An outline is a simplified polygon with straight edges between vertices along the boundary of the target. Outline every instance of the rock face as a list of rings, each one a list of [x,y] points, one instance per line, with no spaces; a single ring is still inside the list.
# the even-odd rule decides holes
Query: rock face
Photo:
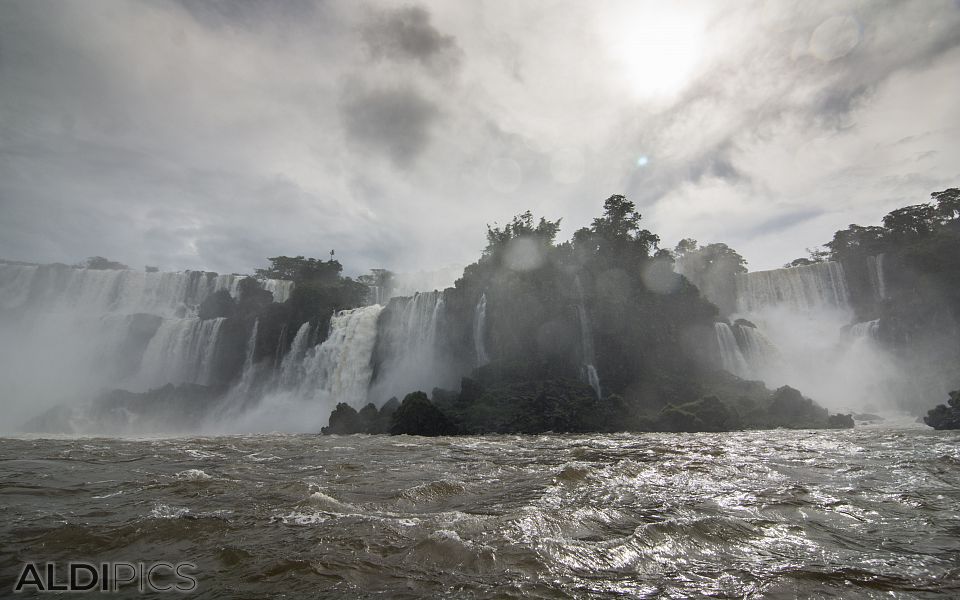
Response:
[[[786,386],[772,392],[758,382],[745,382],[730,375],[727,385],[714,385],[715,395],[709,393],[686,403],[668,403],[658,411],[638,412],[615,393],[600,400],[588,384],[574,379],[543,379],[510,383],[499,381],[493,387],[468,377],[462,380],[460,393],[434,388],[431,400],[424,392],[409,393],[401,404],[392,398],[379,411],[371,403],[359,411],[341,402],[330,416],[330,425],[321,431],[325,434],[381,433],[434,436],[443,435],[521,434],[611,432],[714,432],[782,427],[793,428],[849,428],[854,426],[852,415],[833,415],[796,390]]]
[[[949,395],[948,405],[939,405],[929,411],[927,416],[923,419],[925,424],[938,430],[949,430],[960,429],[960,390],[951,391]]]
[[[457,429],[447,416],[432,404],[424,392],[414,392],[406,396],[401,404],[393,415],[390,430],[391,435],[400,435],[404,434],[430,436],[452,435],[457,433]]]
[[[328,426],[321,428],[321,434],[352,434],[356,433],[379,434],[390,433],[393,415],[401,405],[396,398],[391,398],[378,410],[372,402],[364,406],[359,412],[345,403],[339,403],[331,414]]]

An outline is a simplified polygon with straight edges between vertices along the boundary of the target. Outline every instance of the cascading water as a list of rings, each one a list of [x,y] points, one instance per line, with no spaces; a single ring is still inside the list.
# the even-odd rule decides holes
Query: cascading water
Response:
[[[892,382],[899,377],[896,363],[875,338],[880,324],[876,321],[849,326],[853,316],[843,269],[839,263],[827,262],[812,265],[743,274],[736,277],[738,313],[732,318],[743,317],[757,326],[717,324],[717,340],[724,369],[743,377],[763,380],[770,388],[786,384],[797,388],[824,405],[837,409],[867,405],[878,406],[894,404],[889,392],[894,386],[882,382]],[[733,337],[739,357],[730,344]]]
[[[853,324],[850,328],[850,335],[854,340],[865,339],[877,340],[879,336],[880,322],[879,318],[870,321]]]
[[[751,375],[749,367],[738,344],[737,340],[730,326],[722,322],[715,322],[714,327],[722,364],[724,369],[743,378],[750,378]]]
[[[302,381],[305,373],[303,363],[307,352],[310,348],[311,331],[313,327],[309,321],[302,323],[296,334],[287,355],[283,358],[280,368],[280,385],[284,387],[291,387]]]
[[[738,323],[735,323],[732,328],[738,344],[741,349],[745,361],[749,368],[749,372],[752,378],[757,378],[765,370],[768,365],[776,364],[779,354],[775,346],[764,333],[755,327]]]
[[[875,256],[871,256],[867,257],[867,269],[872,289],[877,300],[883,300],[887,298],[886,280],[884,268],[885,253],[882,253]]]
[[[369,285],[368,288],[367,300],[367,304],[383,304],[384,300],[383,296],[384,290],[383,286],[375,285]]]
[[[199,271],[167,272],[153,272],[126,270],[101,270],[70,267],[65,265],[24,265],[0,263],[0,308],[11,309],[24,307],[28,300],[37,304],[30,310],[42,309],[49,312],[67,312],[89,314],[121,314],[144,313],[170,317],[181,317],[195,314],[202,301],[215,291],[226,290],[236,299],[240,281],[248,277],[243,275],[221,275]],[[283,302],[289,297],[294,285],[291,281],[267,279],[261,282],[265,290],[273,292],[275,302]]]
[[[256,378],[256,365],[254,360],[255,356],[259,326],[259,319],[255,319],[250,336],[246,344],[244,365],[241,374],[240,380],[236,387],[239,396],[244,397],[249,394]]]
[[[258,431],[273,429],[285,431],[317,431],[326,424],[330,413],[337,403],[344,402],[357,408],[366,402],[373,369],[372,358],[377,336],[377,322],[383,308],[379,304],[356,309],[342,311],[331,317],[329,337],[320,344],[310,347],[309,341],[312,336],[312,326],[308,321],[300,326],[271,389],[250,409],[212,424],[210,429],[226,431]]]
[[[213,383],[212,376],[221,327],[226,319],[220,318],[205,320],[191,318],[165,320],[161,325],[144,352],[140,370],[136,378],[135,389],[146,390],[162,386],[167,383],[195,383],[207,385]]]
[[[750,314],[770,307],[785,306],[795,310],[808,311],[823,308],[847,309],[849,305],[849,295],[842,266],[836,262],[825,262],[811,265],[741,274],[736,275],[737,305],[738,311],[743,314]]]
[[[289,280],[265,279],[260,281],[261,282],[265,290],[272,293],[274,302],[279,303],[287,302],[294,288],[294,282]]]
[[[486,306],[487,302],[485,293],[482,293],[475,309],[474,324],[473,332],[477,365],[482,366],[489,362],[489,358],[486,351],[484,338],[486,330]]]
[[[593,338],[588,317],[585,306],[584,292],[578,275],[575,279],[575,285],[577,289],[579,298],[579,302],[576,306],[577,313],[581,331],[582,367],[583,377],[593,389],[598,398],[602,398],[601,387],[598,373],[594,365],[594,357]]]
[[[411,297],[393,297],[384,310],[379,327],[378,355],[379,365],[371,396],[374,401],[381,402],[394,395],[401,397],[408,393],[421,390],[429,393],[434,387],[455,388],[459,380],[459,371],[449,363],[449,357],[440,351],[439,345],[443,337],[446,308],[444,291],[417,292]]]
[[[304,396],[323,394],[338,402],[345,402],[357,407],[366,402],[367,392],[372,374],[371,359],[377,333],[377,323],[382,307],[375,305],[367,307],[340,312],[331,319],[329,336],[323,343],[310,349],[303,359],[304,375],[299,385],[299,395]]]
[[[112,387],[140,391],[170,383],[221,383],[217,378],[224,319],[200,320],[197,316],[200,304],[213,293],[224,289],[236,297],[243,275],[220,275],[200,271],[160,272],[76,268],[63,265],[31,265],[0,262],[0,383],[13,398],[7,413],[11,428],[51,404],[79,402]],[[292,282],[265,279],[262,284],[280,301],[290,294]]]

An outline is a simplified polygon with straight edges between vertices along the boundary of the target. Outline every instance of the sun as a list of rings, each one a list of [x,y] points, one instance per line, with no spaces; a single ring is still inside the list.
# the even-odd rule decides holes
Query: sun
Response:
[[[602,21],[601,32],[606,43],[609,57],[620,71],[618,75],[639,99],[661,99],[674,96],[689,82],[702,55],[703,22],[699,15],[684,12],[666,5],[651,5],[646,3],[609,13]]]

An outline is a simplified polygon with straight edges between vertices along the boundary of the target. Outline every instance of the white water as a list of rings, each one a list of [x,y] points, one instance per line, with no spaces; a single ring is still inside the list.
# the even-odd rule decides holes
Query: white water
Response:
[[[379,344],[382,360],[370,398],[379,404],[393,396],[401,397],[415,391],[423,391],[429,394],[434,387],[457,389],[459,382],[459,373],[439,346],[443,331],[445,318],[445,303],[444,292],[434,291],[415,294],[411,297],[392,298],[384,310],[384,319],[380,331],[381,340]]]
[[[743,317],[757,325],[757,330],[747,326],[716,324],[717,340],[724,369],[745,378],[762,380],[770,387],[791,385],[829,408],[893,407],[896,400],[894,396],[895,382],[903,379],[896,362],[877,340],[878,321],[851,325],[853,316],[842,265],[829,262],[812,265],[738,275],[736,280],[738,313],[732,318]]]
[[[249,410],[234,415],[226,422],[211,423],[209,429],[216,431],[283,431],[316,432],[327,423],[330,413],[337,403],[344,402],[359,409],[366,402],[373,370],[371,360],[377,336],[377,321],[383,309],[379,304],[336,313],[330,321],[330,336],[318,346],[308,347],[311,326],[308,321],[300,327],[289,351],[282,363],[279,376],[273,388]]]
[[[308,351],[310,348],[309,343],[313,326],[308,320],[300,326],[287,354],[283,359],[280,366],[280,373],[279,377],[281,386],[288,387],[296,386],[305,376],[304,360]]]
[[[850,334],[855,340],[862,339],[868,339],[875,340],[879,338],[880,319],[875,319],[873,320],[854,324],[850,328]]]
[[[887,298],[886,279],[884,268],[885,254],[882,253],[876,256],[869,256],[867,259],[867,267],[871,285],[876,299],[883,300]]]
[[[384,290],[383,286],[375,285],[368,286],[367,304],[384,304]]]
[[[202,320],[195,318],[168,319],[163,322],[151,340],[144,353],[139,371],[134,381],[134,385],[125,387],[137,391],[144,391],[162,386],[168,383],[194,383],[206,385],[213,383],[212,376],[222,326],[225,318]]]
[[[714,327],[717,341],[721,358],[722,365],[724,369],[742,378],[750,379],[753,375],[739,346],[736,338],[730,326],[722,322],[715,322]]]
[[[274,302],[279,303],[285,302],[290,296],[294,288],[294,282],[287,280],[265,279],[261,281],[265,290],[272,293]]]
[[[595,359],[592,333],[585,305],[584,294],[582,286],[579,277],[575,277],[575,285],[577,289],[579,298],[579,302],[576,307],[581,332],[582,376],[593,389],[598,399],[602,398],[600,380],[594,364]]]
[[[33,304],[28,307],[31,311],[66,312],[88,314],[121,314],[144,313],[170,317],[193,316],[205,298],[216,291],[227,290],[236,300],[239,284],[247,275],[220,274],[198,271],[168,272],[150,272],[130,270],[103,270],[76,268],[63,265],[19,265],[0,263],[0,307],[10,309],[24,307],[29,299]],[[284,302],[293,290],[293,281],[266,279],[261,281],[265,289],[273,293],[275,302]]]
[[[140,391],[170,383],[214,383],[223,318],[203,321],[196,317],[200,304],[215,291],[226,290],[236,297],[239,284],[246,276],[192,271],[162,273],[130,270],[96,270],[57,265],[25,265],[0,263],[0,387],[8,396],[7,428],[18,427],[24,420],[53,405],[82,402],[106,389],[119,388]],[[288,297],[294,285],[289,281],[265,280],[261,283],[280,301]]]
[[[489,359],[485,347],[486,319],[486,306],[487,302],[485,293],[482,293],[475,310],[474,325],[473,332],[476,356],[478,366],[482,366],[488,363]]]
[[[847,310],[849,306],[849,295],[842,266],[835,262],[826,262],[810,265],[741,274],[736,274],[737,306],[738,312],[742,314],[751,314],[768,308],[785,306],[797,311],[810,311],[820,309],[830,309]]]
[[[245,358],[240,379],[233,391],[235,396],[242,397],[248,396],[257,378],[257,366],[254,360],[256,351],[259,328],[259,319],[256,319],[252,328],[251,333],[247,341],[245,351]]]

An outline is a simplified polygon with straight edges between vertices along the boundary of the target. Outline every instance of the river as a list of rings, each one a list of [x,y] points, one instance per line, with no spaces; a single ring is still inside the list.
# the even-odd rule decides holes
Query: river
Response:
[[[651,597],[786,598],[944,598],[960,596],[960,432],[937,432],[916,424],[837,431],[758,431],[721,434],[660,434],[491,436],[430,439],[380,436],[259,435],[198,438],[9,437],[0,439],[0,596],[7,596],[25,563],[188,561],[195,565],[196,587],[187,597],[208,598],[302,597],[333,598],[592,598]],[[109,597],[141,597],[135,589],[123,588]]]

